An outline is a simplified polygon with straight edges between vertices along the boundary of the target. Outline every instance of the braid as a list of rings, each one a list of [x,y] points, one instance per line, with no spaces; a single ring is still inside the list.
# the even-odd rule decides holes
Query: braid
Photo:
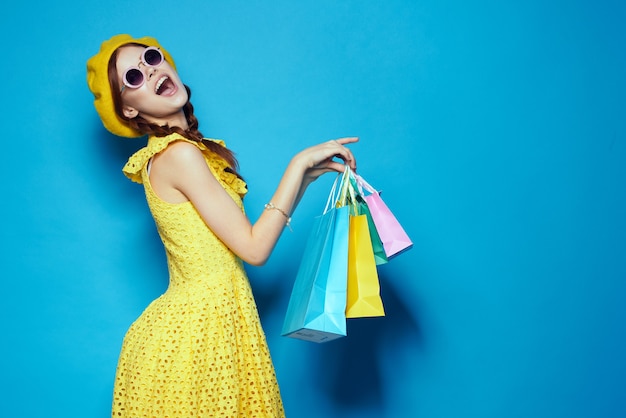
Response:
[[[189,126],[188,130],[184,130],[178,126],[170,127],[166,125],[162,126],[149,122],[140,116],[128,120],[128,125],[139,132],[154,136],[161,137],[176,133],[192,141],[203,143],[209,150],[223,159],[227,162],[235,174],[240,175],[237,173],[238,163],[233,152],[226,148],[212,141],[205,139],[203,135],[198,129],[199,122],[194,113],[194,107],[189,100],[183,108],[183,110]],[[191,91],[189,87],[184,85],[189,97],[191,97]]]

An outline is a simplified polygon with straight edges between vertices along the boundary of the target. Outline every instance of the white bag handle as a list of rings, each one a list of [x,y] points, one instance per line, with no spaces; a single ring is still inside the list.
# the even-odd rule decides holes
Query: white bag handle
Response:
[[[338,182],[343,186],[346,176],[349,176],[350,169],[347,165],[343,173],[339,173],[334,181],[333,185],[328,197],[323,214],[326,214],[331,208],[335,207],[341,195],[342,187],[337,187]]]
[[[364,195],[363,190],[364,189],[370,193],[372,194],[379,193],[379,192],[359,175],[355,173],[358,188],[360,194]]]

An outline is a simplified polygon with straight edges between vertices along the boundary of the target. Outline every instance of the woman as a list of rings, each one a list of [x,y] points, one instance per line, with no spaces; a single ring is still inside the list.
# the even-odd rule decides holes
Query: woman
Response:
[[[252,225],[243,212],[242,199],[248,189],[236,171],[237,164],[232,152],[220,141],[202,138],[190,101],[190,90],[180,80],[171,56],[151,37],[135,39],[128,35],[117,35],[102,44],[99,52],[87,62],[88,84],[95,98],[94,103],[105,127],[114,134],[127,137],[148,136],[147,146],[131,156],[123,171],[132,180],[143,184],[148,203],[166,250],[170,279],[168,290],[150,304],[130,328],[125,337],[117,369],[113,405],[113,417],[169,416],[282,417],[284,413],[275,373],[242,260],[253,265],[262,265],[268,258],[297,204],[309,184],[325,172],[343,172],[345,163],[356,169],[355,158],[346,146],[358,138],[342,138],[305,149],[292,158],[273,196],[256,222]]]

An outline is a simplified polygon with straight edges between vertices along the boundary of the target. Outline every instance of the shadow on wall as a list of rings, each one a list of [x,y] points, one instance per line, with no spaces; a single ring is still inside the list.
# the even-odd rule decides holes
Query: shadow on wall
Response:
[[[123,138],[111,134],[103,128],[99,120],[94,120],[90,144],[90,171],[94,172],[94,183],[103,210],[109,213],[118,227],[105,233],[112,234],[107,238],[122,248],[119,262],[131,269],[140,269],[141,277],[151,277],[141,284],[160,294],[168,285],[167,268],[163,246],[148,207],[142,185],[133,182],[123,174],[122,169],[131,155],[146,145],[147,137],[133,138]],[[149,298],[156,293],[148,292]],[[152,280],[159,276],[162,280]]]
[[[378,271],[381,285],[381,293],[386,313],[386,317],[349,319],[347,328],[348,336],[322,344],[309,343],[310,364],[306,369],[318,374],[306,378],[315,383],[322,394],[334,405],[353,414],[363,412],[367,416],[382,416],[385,408],[384,389],[385,384],[381,371],[383,366],[379,360],[391,353],[398,352],[409,343],[412,350],[420,351],[425,347],[420,325],[414,315],[403,303],[383,269]],[[281,326],[284,311],[292,289],[277,282],[273,285],[261,286],[253,286],[258,309],[262,319],[278,314]],[[253,283],[263,282],[252,278],[257,274],[253,271],[250,276]]]
[[[394,352],[394,345],[406,344],[407,339],[413,341],[418,347],[424,344],[419,324],[404,305],[392,287],[384,284],[387,280],[380,271],[381,293],[386,313],[386,317],[348,319],[348,337],[320,346],[317,370],[324,374],[317,380],[329,383],[324,387],[328,397],[334,404],[342,406],[347,409],[366,408],[369,412],[382,411],[383,405],[383,384],[379,359],[387,353]]]
[[[116,201],[121,200],[124,205],[130,204],[134,207],[139,204],[143,204],[145,198],[142,190],[124,176],[121,170],[129,157],[146,144],[147,139],[143,137],[137,138],[124,138],[113,135],[104,129],[100,121],[96,116],[92,125],[93,129],[89,142],[90,148],[87,152],[91,157],[92,169],[98,177],[98,187],[102,188],[102,192],[106,197]]]
[[[97,115],[96,115],[92,124],[93,130],[91,137],[91,141],[97,153],[97,159],[110,173],[112,168],[117,169],[121,169],[122,165],[125,164],[129,157],[138,150],[146,145],[147,141],[147,137],[131,138],[118,137],[106,131],[103,126]]]

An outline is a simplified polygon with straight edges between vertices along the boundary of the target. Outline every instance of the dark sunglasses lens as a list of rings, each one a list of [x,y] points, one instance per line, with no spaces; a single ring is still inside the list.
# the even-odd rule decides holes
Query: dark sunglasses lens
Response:
[[[135,68],[132,68],[127,71],[125,75],[126,83],[131,86],[133,87],[137,87],[141,85],[143,81],[143,73],[139,70]]]
[[[157,49],[150,49],[145,51],[144,56],[145,61],[148,65],[155,66],[160,65],[163,60],[163,56],[159,50]]]

